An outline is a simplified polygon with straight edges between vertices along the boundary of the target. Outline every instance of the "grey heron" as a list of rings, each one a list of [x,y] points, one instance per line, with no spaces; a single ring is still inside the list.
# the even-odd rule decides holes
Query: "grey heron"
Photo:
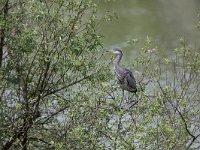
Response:
[[[113,62],[113,69],[117,78],[118,84],[119,84],[121,88],[123,93],[123,97],[124,97],[124,90],[125,90],[132,93],[136,93],[137,91],[136,82],[134,77],[131,71],[128,69],[120,66],[120,62],[122,58],[123,54],[121,49],[117,48],[113,48],[112,52],[117,55],[116,56],[116,57]],[[120,106],[123,100],[123,98],[122,99],[120,104]]]

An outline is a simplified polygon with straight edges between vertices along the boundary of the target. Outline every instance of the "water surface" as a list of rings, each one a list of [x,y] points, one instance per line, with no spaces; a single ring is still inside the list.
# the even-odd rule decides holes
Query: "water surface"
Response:
[[[109,22],[105,22],[100,25],[98,29],[100,33],[104,35],[103,41],[105,48],[120,47],[125,48],[125,56],[131,53],[133,54],[141,48],[147,36],[151,38],[159,48],[169,51],[173,49],[178,46],[178,38],[183,37],[193,46],[198,45],[200,38],[200,33],[195,27],[197,20],[198,13],[200,12],[200,0],[150,0],[146,1],[142,0],[96,0],[99,10],[99,12],[101,15],[109,13],[112,14],[116,14],[117,18]],[[138,39],[139,41],[136,46],[127,46],[126,42],[132,39]]]

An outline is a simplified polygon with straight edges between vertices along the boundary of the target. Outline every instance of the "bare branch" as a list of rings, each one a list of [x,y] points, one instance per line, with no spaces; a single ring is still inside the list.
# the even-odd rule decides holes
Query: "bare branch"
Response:
[[[161,85],[159,81],[157,81],[159,85],[159,87],[161,90],[165,98],[166,98],[173,108],[175,108],[175,109],[178,113],[181,118],[181,119],[183,122],[186,132],[192,137],[192,141],[190,143],[187,147],[186,150],[190,150],[189,149],[195,141],[200,135],[200,134],[196,136],[192,134],[192,133],[189,129],[186,121],[183,115],[179,109],[175,106],[174,105],[166,96],[166,94]]]
[[[64,107],[53,113],[44,120],[41,124],[45,124],[47,121],[55,116],[66,109],[67,108],[69,107],[67,106]]]
[[[69,87],[78,83],[91,77],[96,73],[94,73],[90,75],[84,77],[69,84],[58,89],[52,91],[48,91],[43,97],[43,98],[49,95],[54,94]]]

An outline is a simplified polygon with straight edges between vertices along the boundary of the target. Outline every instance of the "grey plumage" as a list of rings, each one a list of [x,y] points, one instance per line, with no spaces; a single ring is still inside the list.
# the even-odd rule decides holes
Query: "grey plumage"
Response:
[[[122,49],[116,48],[114,48],[113,51],[117,56],[113,62],[113,67],[114,65],[113,69],[116,75],[118,82],[118,83],[122,89],[123,90],[124,90],[135,93],[137,92],[136,82],[134,77],[131,71],[126,68],[121,67],[120,64],[119,64],[122,58],[123,54],[121,50]]]

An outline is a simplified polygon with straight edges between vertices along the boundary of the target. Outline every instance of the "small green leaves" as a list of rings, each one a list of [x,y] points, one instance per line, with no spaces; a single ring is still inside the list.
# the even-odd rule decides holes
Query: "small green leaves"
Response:
[[[199,98],[200,53],[198,48],[190,46],[183,37],[179,39],[180,46],[171,51],[159,49],[154,43],[152,38],[148,36],[143,40],[135,38],[129,40],[125,45],[133,49],[141,43],[143,45],[135,51],[135,57],[130,59],[130,65],[137,82],[138,92],[134,94],[126,91],[122,98],[122,92],[111,71],[110,58],[105,51],[101,40],[103,36],[97,33],[98,23],[103,21],[112,21],[119,16],[109,13],[101,20],[96,12],[97,6],[92,0],[58,0],[54,1],[44,0],[28,0],[26,1],[9,1],[9,9],[8,14],[0,19],[0,27],[5,30],[4,41],[2,65],[0,71],[0,149],[39,149],[43,150],[50,149],[62,150],[71,149],[103,149],[178,149],[185,149],[190,144],[195,146],[199,132],[200,121]],[[200,26],[198,21],[197,29]]]

